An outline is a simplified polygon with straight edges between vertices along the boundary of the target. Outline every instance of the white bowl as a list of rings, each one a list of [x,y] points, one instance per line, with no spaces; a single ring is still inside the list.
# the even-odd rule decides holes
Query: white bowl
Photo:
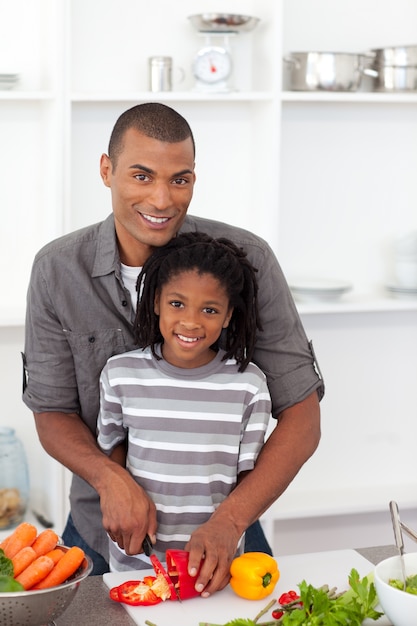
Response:
[[[402,578],[401,571],[400,556],[395,556],[384,560],[375,566],[374,573],[374,580],[380,606],[394,626],[417,626],[417,596],[395,588],[389,585],[388,581],[393,578],[398,579]],[[417,574],[417,553],[407,553],[404,557],[406,576]]]

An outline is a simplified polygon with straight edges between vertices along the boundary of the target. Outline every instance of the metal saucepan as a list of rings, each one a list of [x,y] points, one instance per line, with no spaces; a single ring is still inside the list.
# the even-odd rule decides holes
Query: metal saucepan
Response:
[[[417,67],[417,45],[409,45],[405,46],[398,46],[375,49],[371,51],[374,56],[374,63],[376,67],[386,66],[407,67],[412,66]]]
[[[315,91],[319,90],[330,91],[356,91],[360,85],[364,67],[372,63],[373,57],[354,53],[332,52],[293,52],[284,57],[284,70],[289,73],[284,79],[288,89],[303,91]]]
[[[372,69],[366,68],[363,70],[365,74],[374,78],[374,83],[373,90],[381,92],[392,92],[413,91],[417,91],[417,67],[387,66],[375,67]]]

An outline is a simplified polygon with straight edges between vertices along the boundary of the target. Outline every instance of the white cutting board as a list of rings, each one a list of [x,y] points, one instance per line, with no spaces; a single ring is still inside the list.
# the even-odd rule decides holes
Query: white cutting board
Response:
[[[298,590],[298,585],[303,579],[317,587],[327,583],[331,587],[335,586],[341,591],[348,588],[348,576],[352,568],[357,569],[361,578],[373,571],[374,565],[354,550],[333,551],[277,557],[280,578],[272,595],[260,601],[245,600],[237,596],[229,586],[205,599],[199,597],[181,602],[175,601],[168,601],[149,607],[134,607],[123,605],[128,613],[138,626],[145,626],[145,620],[149,620],[158,626],[197,626],[203,621],[221,625],[233,619],[242,618],[255,618],[258,612],[268,604],[269,600],[276,599],[284,592],[291,589]],[[103,581],[110,589],[128,580],[140,579],[154,571],[143,570],[131,572],[109,573],[103,575]],[[365,620],[368,625],[389,626],[390,622],[384,617],[377,621]],[[264,619],[271,617],[271,612]]]

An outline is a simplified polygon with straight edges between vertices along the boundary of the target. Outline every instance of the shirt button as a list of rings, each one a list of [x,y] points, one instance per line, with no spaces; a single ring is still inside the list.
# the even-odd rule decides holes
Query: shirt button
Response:
[[[95,342],[95,338],[94,336],[90,336],[88,340],[90,343],[94,343]]]
[[[122,302],[122,306],[125,307],[126,307],[128,303],[127,304],[127,300],[123,300]]]

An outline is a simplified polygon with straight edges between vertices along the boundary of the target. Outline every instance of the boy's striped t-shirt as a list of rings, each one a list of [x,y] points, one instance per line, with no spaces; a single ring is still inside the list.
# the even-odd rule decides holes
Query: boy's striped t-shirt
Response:
[[[101,448],[107,453],[128,437],[126,467],[156,504],[158,527],[155,554],[164,561],[166,548],[183,548],[194,529],[204,523],[235,486],[239,472],[252,469],[263,442],[271,411],[271,403],[265,376],[257,366],[250,363],[244,372],[239,372],[235,359],[222,360],[224,352],[220,350],[210,364],[194,369],[178,368],[154,357],[149,349],[140,349],[112,357],[103,370],[100,381],[101,393],[101,408],[98,423],[98,441]],[[111,567],[118,570],[136,569],[150,566],[139,558],[128,556],[114,544],[110,543]]]

